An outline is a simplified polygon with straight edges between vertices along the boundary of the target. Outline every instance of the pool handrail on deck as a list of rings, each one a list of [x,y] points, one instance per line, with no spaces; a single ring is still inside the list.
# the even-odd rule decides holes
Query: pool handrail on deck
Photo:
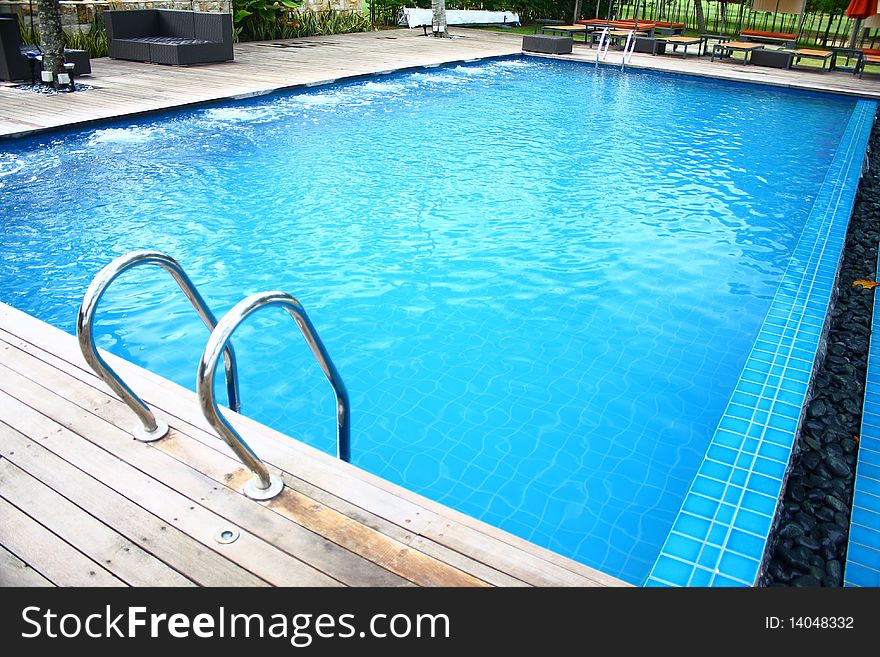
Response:
[[[191,280],[176,259],[157,251],[141,250],[130,252],[117,258],[103,268],[95,277],[87,289],[77,316],[76,332],[81,352],[89,365],[137,416],[141,423],[131,430],[133,435],[139,441],[150,442],[160,439],[166,435],[169,429],[167,424],[157,419],[145,402],[124,382],[99,354],[94,341],[93,328],[94,317],[101,298],[112,282],[124,272],[142,264],[151,264],[159,266],[171,275],[210,332],[217,326],[217,320]],[[231,344],[223,350],[229,406],[234,412],[240,409],[235,353]]]
[[[269,291],[250,295],[235,305],[220,321],[212,332],[198,366],[197,389],[200,404],[205,418],[254,475],[244,487],[243,493],[253,499],[261,500],[270,499],[278,495],[284,486],[282,480],[269,472],[263,463],[219,411],[214,397],[213,380],[220,352],[224,353],[234,331],[246,318],[261,308],[272,306],[281,307],[289,313],[299,328],[321,368],[334,390],[337,408],[337,457],[347,463],[350,459],[350,418],[348,393],[340,375],[301,303],[289,294],[279,291]]]

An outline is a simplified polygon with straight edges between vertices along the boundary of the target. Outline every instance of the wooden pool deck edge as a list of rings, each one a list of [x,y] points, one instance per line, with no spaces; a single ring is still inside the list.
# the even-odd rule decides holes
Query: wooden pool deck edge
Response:
[[[420,30],[397,29],[374,32],[235,44],[235,61],[187,67],[174,67],[100,58],[92,61],[92,75],[79,79],[94,89],[80,93],[46,96],[16,89],[14,84],[0,82],[0,138],[12,138],[218,102],[241,99],[372,76],[521,54],[522,35],[455,27],[452,39],[439,39],[423,36]],[[819,92],[880,99],[880,76],[870,75],[861,80],[849,73],[775,69],[721,61],[709,62],[707,57],[634,54],[628,68]],[[576,44],[572,55],[530,55],[594,64],[596,50]],[[611,51],[603,66],[620,67],[622,52]]]
[[[286,487],[279,499],[256,503],[239,492],[250,475],[203,419],[194,393],[111,354],[103,356],[172,429],[168,437],[151,444],[135,442],[128,433],[136,418],[84,364],[75,337],[4,304],[0,304],[0,586],[193,586],[630,586],[613,578],[409,491],[232,412],[227,417],[272,470],[282,474]],[[240,537],[230,544],[216,541],[224,530],[236,531]]]
[[[421,31],[403,29],[276,41],[239,43],[234,45],[235,59],[230,62],[183,67],[175,67],[101,58],[92,60],[92,74],[78,80],[94,88],[85,92],[48,96],[16,89],[14,84],[0,83],[0,138],[17,137],[217,102],[250,98],[293,89],[318,86],[368,77],[519,54],[520,42],[509,35],[470,29],[452,39],[437,39],[421,36]]]

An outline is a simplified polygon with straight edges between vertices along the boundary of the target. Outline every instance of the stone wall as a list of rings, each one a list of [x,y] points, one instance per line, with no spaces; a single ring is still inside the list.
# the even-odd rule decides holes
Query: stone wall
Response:
[[[343,11],[360,11],[363,9],[362,4],[362,0],[305,0],[303,6],[306,8],[316,11],[331,9]]]
[[[109,8],[118,9],[156,8],[177,9],[231,13],[232,0],[111,0],[61,0],[62,23],[65,30],[70,32],[79,31],[88,31],[94,19],[95,14]],[[303,7],[317,11],[329,9],[358,11],[362,9],[361,0],[304,0]],[[23,18],[28,19],[32,5],[26,0],[0,0],[0,13],[19,13]],[[37,9],[34,1],[33,8],[35,20]]]

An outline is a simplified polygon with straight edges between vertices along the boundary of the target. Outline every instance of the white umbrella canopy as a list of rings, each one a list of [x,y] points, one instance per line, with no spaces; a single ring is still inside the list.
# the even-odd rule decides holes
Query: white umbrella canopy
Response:
[[[869,28],[880,28],[880,0],[877,1],[876,6],[875,14],[864,19],[862,23],[862,27]]]
[[[753,0],[751,10],[758,12],[768,12],[792,14],[800,14],[805,8],[806,4],[806,0]]]

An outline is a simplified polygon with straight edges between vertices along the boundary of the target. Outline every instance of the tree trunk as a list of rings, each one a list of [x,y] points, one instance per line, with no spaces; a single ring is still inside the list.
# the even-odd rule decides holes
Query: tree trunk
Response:
[[[572,24],[575,24],[580,17],[581,5],[581,0],[575,0],[574,5],[573,17]]]
[[[701,0],[694,0],[695,18],[699,35],[707,33],[706,28],[705,16],[704,15]]]
[[[57,74],[64,71],[63,40],[60,6],[59,0],[37,0],[37,8],[40,37],[40,47],[43,57],[42,66],[44,71],[52,72],[52,85],[58,88]]]
[[[433,35],[434,37],[445,38],[449,36],[448,32],[446,15],[445,0],[432,0],[432,13]]]

